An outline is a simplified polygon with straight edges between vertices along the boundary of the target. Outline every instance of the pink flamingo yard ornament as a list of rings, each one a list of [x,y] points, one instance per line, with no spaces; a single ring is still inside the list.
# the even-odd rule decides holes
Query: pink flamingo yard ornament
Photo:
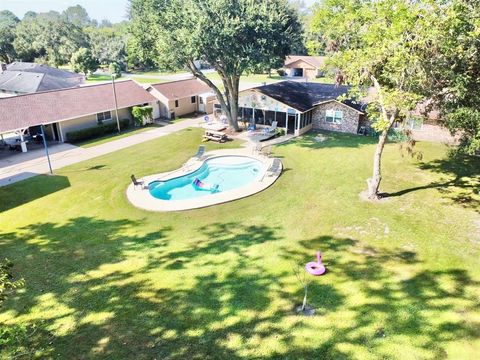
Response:
[[[322,263],[321,257],[321,253],[319,250],[317,253],[317,261],[315,262],[308,262],[305,267],[306,271],[310,274],[315,276],[319,276],[324,274],[326,272],[326,268],[325,267]]]

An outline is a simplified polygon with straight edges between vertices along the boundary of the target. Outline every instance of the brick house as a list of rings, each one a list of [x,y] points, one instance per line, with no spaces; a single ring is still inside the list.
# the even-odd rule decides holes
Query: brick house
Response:
[[[345,86],[337,86],[332,84],[310,83],[291,81],[283,81],[242,91],[239,95],[239,117],[244,121],[264,125],[271,125],[273,121],[277,122],[277,127],[285,129],[286,133],[300,135],[312,129],[338,131],[356,134],[363,123],[365,115],[361,104],[351,100],[339,101],[339,96],[347,94],[349,88]]]

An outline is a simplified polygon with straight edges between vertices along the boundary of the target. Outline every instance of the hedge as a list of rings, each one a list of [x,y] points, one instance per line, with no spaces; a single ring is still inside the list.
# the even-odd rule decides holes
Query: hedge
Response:
[[[87,128],[75,131],[68,132],[66,133],[67,141],[72,143],[90,139],[104,135],[110,133],[117,131],[117,125],[116,121],[114,121],[109,123]],[[120,122],[120,128],[123,129],[127,128],[130,124],[130,119],[121,119]]]

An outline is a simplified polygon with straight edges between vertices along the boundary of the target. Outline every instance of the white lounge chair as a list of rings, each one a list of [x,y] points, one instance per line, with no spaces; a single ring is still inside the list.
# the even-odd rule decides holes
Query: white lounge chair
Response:
[[[266,128],[263,129],[265,130],[263,130],[265,134],[270,134],[276,131],[277,127],[277,121],[273,121],[271,126]]]

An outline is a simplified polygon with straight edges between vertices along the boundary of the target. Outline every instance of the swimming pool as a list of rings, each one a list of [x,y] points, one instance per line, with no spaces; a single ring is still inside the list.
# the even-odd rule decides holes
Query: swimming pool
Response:
[[[165,200],[184,200],[202,197],[213,194],[221,193],[241,187],[259,179],[263,174],[265,170],[264,165],[261,161],[247,156],[235,156],[220,156],[206,160],[200,168],[191,173],[164,181],[157,180],[149,183],[149,191],[152,196],[158,199]]]

